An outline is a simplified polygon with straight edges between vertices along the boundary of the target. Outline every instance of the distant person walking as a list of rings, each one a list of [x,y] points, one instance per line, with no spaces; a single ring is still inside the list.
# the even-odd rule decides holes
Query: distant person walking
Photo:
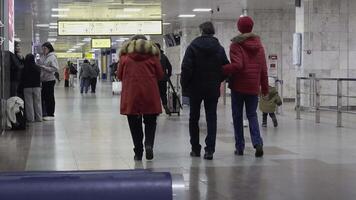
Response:
[[[163,107],[164,107],[166,114],[170,114],[170,110],[168,109],[167,102],[167,83],[170,78],[172,74],[172,66],[169,60],[162,49],[159,43],[156,43],[156,45],[160,50],[161,53],[160,60],[161,65],[164,72],[164,78],[158,82],[159,85],[160,95]]]
[[[91,86],[91,93],[96,93],[96,90],[97,80],[100,73],[100,70],[97,64],[95,63],[94,62],[91,66],[90,84]]]
[[[255,155],[257,157],[263,157],[263,141],[260,135],[259,125],[257,116],[258,96],[261,90],[263,96],[268,95],[268,83],[267,68],[265,56],[265,52],[260,39],[256,34],[252,33],[254,23],[251,17],[245,16],[239,18],[237,26],[241,34],[233,38],[230,48],[230,56],[231,64],[224,66],[224,74],[230,77],[230,81],[229,86],[231,90],[231,100],[234,129],[236,143],[235,146],[236,150],[235,155],[243,155],[245,147],[243,120],[243,107],[245,104],[247,118],[248,118],[251,137],[253,145],[256,150]]]
[[[92,72],[92,68],[88,60],[86,59],[85,59],[80,69],[79,75],[80,83],[80,93],[83,94],[83,92],[88,93],[89,88],[90,84],[91,76]]]

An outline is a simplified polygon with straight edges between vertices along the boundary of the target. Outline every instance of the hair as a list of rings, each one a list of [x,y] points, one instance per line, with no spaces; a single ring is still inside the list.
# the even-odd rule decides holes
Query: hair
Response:
[[[155,44],[161,51],[161,45],[159,43],[155,43]]]
[[[14,44],[14,51],[17,52],[16,50],[16,46],[20,45],[21,44],[17,41],[15,41]]]
[[[32,54],[27,54],[25,58],[25,62],[24,60],[25,64],[25,66],[32,66],[36,64],[35,61],[35,56]]]
[[[139,40],[137,39],[147,40],[147,37],[143,35],[135,35],[130,39],[133,40]]]
[[[84,63],[88,63],[90,62],[86,59],[82,62]]]
[[[203,36],[204,35],[214,35],[215,33],[215,29],[213,23],[209,21],[208,21],[206,22],[205,22],[199,25],[200,30]]]
[[[45,47],[49,49],[49,53],[54,52],[54,49],[51,43],[49,42],[44,42],[46,43],[42,44],[42,47]]]

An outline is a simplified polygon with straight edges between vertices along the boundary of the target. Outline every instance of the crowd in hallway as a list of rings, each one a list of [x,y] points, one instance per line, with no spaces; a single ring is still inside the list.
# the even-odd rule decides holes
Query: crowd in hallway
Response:
[[[203,159],[212,160],[215,152],[217,129],[217,107],[220,95],[221,84],[226,81],[231,91],[231,101],[232,117],[235,139],[235,154],[240,156],[244,155],[245,145],[244,133],[243,112],[245,110],[252,141],[256,157],[263,157],[263,140],[260,133],[260,126],[257,116],[258,103],[263,116],[262,121],[262,127],[266,127],[268,114],[272,119],[274,127],[279,126],[275,113],[277,108],[282,102],[275,87],[275,79],[268,78],[265,51],[259,36],[253,33],[253,27],[254,23],[251,17],[243,16],[237,20],[237,30],[241,33],[231,40],[229,59],[219,40],[215,36],[215,29],[213,23],[209,21],[202,23],[199,27],[201,35],[194,39],[187,48],[182,62],[180,83],[182,90],[182,96],[189,97],[189,130],[191,148],[190,157],[201,157],[200,130],[199,124],[201,104],[204,103],[207,132]],[[134,160],[141,161],[144,154],[147,160],[152,160],[154,156],[154,144],[157,125],[157,118],[162,112],[162,106],[166,114],[171,114],[172,108],[169,101],[174,101],[176,93],[171,97],[166,85],[171,85],[172,66],[169,60],[161,48],[160,44],[150,40],[145,35],[136,35],[123,44],[118,55],[118,61],[114,61],[110,66],[113,77],[112,81],[121,81],[122,87],[120,105],[120,114],[126,115],[134,146]],[[11,79],[11,96],[17,96],[25,100],[25,113],[27,122],[53,121],[55,116],[55,93],[56,75],[59,71],[59,65],[52,44],[46,41],[42,46],[43,55],[39,60],[32,53],[22,57],[19,43],[15,43],[16,51],[12,56]],[[101,71],[97,64],[85,59],[79,69],[69,60],[63,70],[65,88],[74,87],[74,77],[78,76],[80,83],[80,94],[87,94],[91,87],[91,93],[96,93],[96,84]]]

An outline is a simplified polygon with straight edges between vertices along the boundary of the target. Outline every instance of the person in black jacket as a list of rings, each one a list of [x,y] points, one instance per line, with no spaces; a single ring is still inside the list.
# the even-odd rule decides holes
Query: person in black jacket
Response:
[[[199,127],[200,109],[202,101],[204,101],[207,125],[207,136],[205,140],[206,143],[204,159],[212,160],[215,150],[215,146],[217,126],[217,105],[220,94],[220,87],[221,83],[224,79],[222,72],[222,66],[229,63],[224,49],[220,44],[217,38],[213,37],[215,30],[213,24],[210,22],[205,22],[199,26],[202,35],[193,40],[186,50],[182,63],[181,82],[182,89],[184,94],[190,96],[190,116],[189,123],[190,141],[192,148],[190,155],[193,157],[199,157],[200,155],[201,146],[199,142]]]
[[[22,82],[24,89],[25,108],[26,118],[28,122],[32,122],[36,121],[38,122],[42,121],[42,113],[41,90],[41,70],[40,66],[36,65],[35,60],[35,56],[32,54],[27,54],[24,62],[24,66],[22,78]]]
[[[9,52],[10,54],[10,63],[11,61],[10,68],[10,97],[15,96],[20,96],[22,99],[23,97],[23,93],[22,89],[23,89],[21,82],[22,70],[24,66],[24,59],[22,55],[21,56],[21,51],[19,42],[15,41],[15,53]]]
[[[167,83],[170,78],[172,74],[172,66],[169,60],[162,49],[159,43],[156,43],[156,46],[160,49],[161,53],[160,62],[164,72],[164,78],[158,82],[159,85],[160,95],[163,107],[164,107],[166,114],[170,114],[170,112],[167,105]]]

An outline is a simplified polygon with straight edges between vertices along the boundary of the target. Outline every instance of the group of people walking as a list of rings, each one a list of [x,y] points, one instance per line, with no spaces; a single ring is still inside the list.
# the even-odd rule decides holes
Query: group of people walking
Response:
[[[207,132],[204,159],[212,160],[215,150],[217,126],[217,107],[221,84],[224,80],[228,81],[231,92],[231,101],[235,140],[235,155],[243,155],[245,147],[243,119],[243,109],[245,105],[253,147],[256,149],[255,157],[263,157],[263,142],[260,132],[257,114],[257,108],[260,95],[266,104],[260,108],[265,108],[280,101],[275,97],[276,93],[269,95],[269,87],[265,52],[259,36],[252,32],[254,23],[251,17],[243,16],[237,21],[237,29],[241,34],[233,38],[230,47],[230,62],[218,39],[214,37],[215,31],[212,22],[206,22],[200,25],[201,36],[192,41],[186,50],[181,67],[181,83],[183,96],[188,96],[190,100],[189,128],[191,149],[190,156],[199,158],[201,154],[201,146],[199,140],[199,123],[201,103],[204,102],[207,125]],[[141,35],[136,35],[121,48],[117,74],[118,79],[122,81],[121,114],[127,115],[129,125],[134,144],[134,160],[142,160],[143,152],[146,151],[146,159],[151,160],[153,156],[153,149],[157,116],[162,112],[160,98],[159,82],[164,79],[165,74],[162,60],[165,56],[160,55],[160,47]],[[274,113],[275,106],[263,114],[263,126],[265,126],[267,113],[272,117],[275,127],[277,122]],[[144,146],[142,140],[145,136]],[[145,125],[143,129],[142,121]],[[164,105],[166,101],[162,101]]]
[[[25,114],[28,122],[39,122],[43,120],[54,120],[55,106],[54,87],[56,82],[54,73],[58,71],[58,62],[51,43],[47,42],[42,45],[43,56],[40,60],[36,60],[34,54],[27,54],[24,58],[21,54],[21,49],[19,43],[15,41],[15,53],[11,55],[11,69],[10,73],[11,77],[10,90],[10,96],[18,96],[25,100]]]
[[[80,93],[83,94],[83,92],[88,93],[89,88],[91,85],[91,93],[95,93],[96,91],[97,78],[99,75],[100,71],[98,66],[94,63],[95,64],[90,64],[89,60],[85,59],[81,67],[79,72],[80,86]]]

